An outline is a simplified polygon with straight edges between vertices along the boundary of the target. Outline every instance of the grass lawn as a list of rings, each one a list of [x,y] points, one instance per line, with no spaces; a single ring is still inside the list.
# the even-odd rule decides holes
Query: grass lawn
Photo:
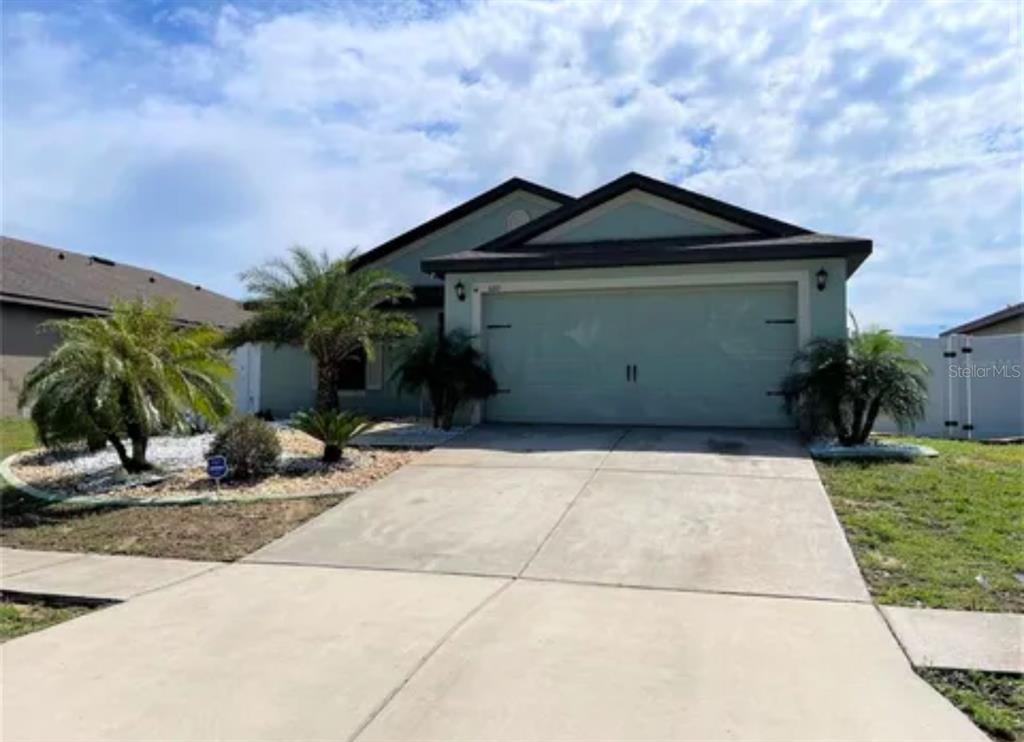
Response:
[[[880,603],[920,607],[1024,613],[1024,515],[1024,445],[987,445],[975,442],[907,438],[939,450],[940,457],[912,462],[855,462],[817,463],[820,473],[874,598]]]
[[[958,708],[971,717],[974,722],[994,739],[1011,740],[1015,742],[1024,742],[1024,678],[987,673],[927,669],[918,670],[920,675],[944,695]]]
[[[52,606],[40,603],[6,601],[0,602],[0,643],[88,613],[95,608],[82,606]]]
[[[28,419],[15,417],[13,418],[0,418],[0,459],[22,450],[30,449],[39,445],[36,438],[34,427]]]
[[[345,496],[337,496],[256,502],[143,507],[90,507],[43,504],[8,490],[0,509],[0,542],[7,547],[44,550],[74,551],[220,561],[233,561],[280,537],[300,524],[343,500]]]

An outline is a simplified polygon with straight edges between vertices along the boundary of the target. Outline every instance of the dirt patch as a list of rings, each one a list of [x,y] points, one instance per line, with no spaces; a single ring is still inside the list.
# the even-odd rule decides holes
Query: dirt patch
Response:
[[[87,508],[63,505],[32,506],[23,501],[17,506],[0,508],[0,541],[7,547],[44,550],[73,551],[219,561],[234,561],[254,551],[343,500],[344,496],[180,506]]]

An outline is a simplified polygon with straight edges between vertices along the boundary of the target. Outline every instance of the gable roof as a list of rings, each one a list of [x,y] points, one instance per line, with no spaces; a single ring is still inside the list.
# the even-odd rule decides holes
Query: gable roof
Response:
[[[868,239],[822,234],[636,173],[631,172],[526,224],[474,249],[423,261],[423,271],[436,274],[459,271],[553,269],[564,268],[785,259],[813,257],[845,257],[850,275],[871,252],[872,244]],[[615,198],[633,190],[639,190],[751,229],[753,234],[613,240],[590,242],[556,242],[530,243],[533,239]]]
[[[1004,308],[962,324],[940,333],[940,337],[956,334],[968,334],[1024,315],[1024,301]]]
[[[513,177],[493,188],[408,231],[393,238],[370,250],[355,257],[351,268],[355,270],[375,262],[467,216],[517,191],[523,191],[562,205],[572,202],[574,199],[570,196],[521,178]]]
[[[153,271],[118,263],[102,258],[50,247],[10,237],[0,237],[0,301],[90,314],[108,312],[114,299],[167,298],[175,301],[175,319],[192,324],[208,323],[226,328],[235,326],[245,319],[246,314],[240,303],[228,297]]]

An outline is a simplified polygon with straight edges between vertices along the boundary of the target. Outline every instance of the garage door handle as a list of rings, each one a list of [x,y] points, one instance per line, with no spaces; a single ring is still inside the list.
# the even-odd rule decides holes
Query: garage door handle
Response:
[[[633,364],[633,378],[634,384],[637,380],[637,365]]]
[[[631,365],[627,363],[626,370],[626,378],[627,382],[631,381]]]

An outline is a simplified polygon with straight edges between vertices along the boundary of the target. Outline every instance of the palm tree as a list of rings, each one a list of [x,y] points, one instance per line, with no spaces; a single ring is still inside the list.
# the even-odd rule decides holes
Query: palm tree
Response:
[[[784,401],[788,412],[797,415],[816,432],[830,429],[842,445],[859,445],[867,440],[879,414],[887,414],[901,427],[909,426],[924,417],[927,394],[927,378],[929,371],[926,365],[908,356],[904,344],[887,330],[880,329],[861,332],[855,323],[850,339],[820,339],[812,342],[794,357],[795,369],[783,382]]]
[[[183,327],[174,324],[172,303],[159,300],[151,304],[140,301],[114,303],[111,316],[68,319],[46,323],[61,334],[61,342],[26,378],[19,404],[31,407],[31,415],[45,444],[101,436],[113,446],[124,468],[131,473],[151,468],[146,458],[148,439],[156,432],[184,426],[190,415],[198,414],[213,423],[231,412],[230,379],[233,371],[227,356],[217,348],[223,339],[221,332],[211,326]],[[131,441],[130,456],[121,440],[123,435]]]
[[[317,362],[317,384],[316,407],[320,410],[338,410],[342,363],[362,351],[372,360],[376,342],[414,334],[417,326],[407,314],[385,308],[412,296],[411,289],[398,275],[379,269],[352,270],[353,251],[341,259],[333,260],[324,253],[317,255],[299,245],[290,250],[290,260],[276,259],[241,274],[255,306],[255,315],[229,334],[227,343],[234,348],[249,342],[302,346]]]
[[[464,404],[475,399],[484,399],[497,393],[497,384],[482,353],[473,346],[470,335],[459,329],[444,335],[431,331],[421,334],[409,348],[394,374],[399,390],[417,393],[425,389],[431,401],[434,428],[451,429],[456,411]]]

